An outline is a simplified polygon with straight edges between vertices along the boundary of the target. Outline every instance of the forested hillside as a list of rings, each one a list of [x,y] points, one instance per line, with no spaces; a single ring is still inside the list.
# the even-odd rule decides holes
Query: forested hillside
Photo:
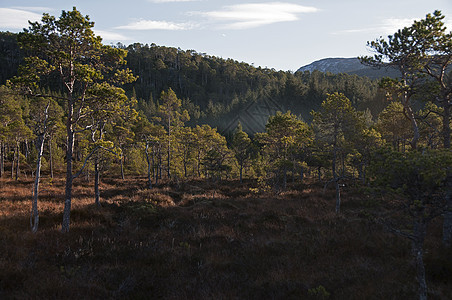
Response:
[[[310,112],[314,109],[318,109],[326,94],[337,91],[345,94],[353,103],[357,107],[363,109],[369,107],[374,113],[378,113],[383,107],[383,99],[382,94],[378,93],[377,82],[364,77],[342,74],[336,75],[328,73],[315,72],[295,73],[257,68],[246,63],[214,57],[192,51],[184,51],[179,49],[150,45],[135,44],[126,48],[128,52],[128,66],[139,78],[134,84],[128,87],[129,91],[134,88],[138,99],[143,99],[148,105],[163,89],[172,88],[178,96],[199,107],[201,122],[206,122],[222,130],[229,125],[235,115],[239,114],[252,103],[268,100],[278,103],[284,110],[289,110],[306,120],[310,120]],[[195,119],[199,115],[194,113]]]
[[[277,110],[289,110],[307,121],[311,120],[310,112],[319,108],[328,93],[339,92],[344,93],[352,102],[355,107],[362,110],[369,108],[375,117],[384,107],[384,96],[378,89],[378,82],[354,75],[324,73],[316,71],[295,73],[258,68],[246,63],[216,57],[190,50],[186,50],[154,45],[145,45],[136,43],[128,46],[116,45],[121,49],[127,50],[127,67],[138,77],[136,81],[125,86],[126,93],[137,98],[139,109],[149,117],[155,112],[156,102],[161,92],[170,88],[183,100],[183,106],[192,115],[191,125],[206,123],[223,131],[229,128],[237,115],[243,114],[252,104],[265,102],[278,103],[278,109],[269,111],[265,119]],[[8,78],[16,74],[21,57],[15,34],[9,33],[0,33],[0,64],[2,72],[0,79],[0,84],[4,84]],[[265,122],[258,121],[260,126],[243,126],[250,133],[255,133],[254,128],[264,129]],[[54,81],[49,84],[53,90],[61,90],[61,86]],[[243,116],[242,123],[247,119]]]

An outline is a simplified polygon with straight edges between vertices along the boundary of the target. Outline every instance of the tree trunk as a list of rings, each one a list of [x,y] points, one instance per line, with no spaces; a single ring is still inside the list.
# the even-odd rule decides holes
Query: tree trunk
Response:
[[[200,160],[201,160],[200,156],[200,152],[198,150],[197,161],[197,169],[198,177],[201,177],[200,166]]]
[[[124,157],[121,157],[120,160],[121,176],[122,181],[123,180],[125,179],[124,170]]]
[[[54,172],[53,163],[52,146],[52,139],[50,136],[49,141],[49,163],[50,171],[50,175],[53,180],[54,177]]]
[[[37,145],[38,150],[36,170],[35,179],[33,190],[32,203],[32,209],[30,218],[30,222],[31,230],[33,233],[37,232],[39,224],[38,198],[39,194],[40,175],[41,167],[42,156],[44,148],[45,139],[43,135],[37,138]]]
[[[333,175],[333,179],[335,187],[336,193],[336,205],[335,209],[336,213],[339,213],[340,211],[340,206],[341,202],[340,195],[339,179],[337,175],[336,165],[337,161],[337,152],[336,145],[334,145],[333,148],[332,170]]]
[[[16,163],[15,176],[15,180],[18,181],[20,172],[20,151],[18,143],[17,142],[16,151],[16,161],[17,159]]]
[[[321,168],[319,165],[318,170],[318,181],[321,182]]]
[[[169,118],[168,121],[168,137],[167,154],[167,172],[168,180],[170,180],[171,173],[170,172],[171,151],[171,118]]]
[[[243,163],[241,163],[240,166],[240,183],[243,183],[242,177],[243,169]]]
[[[286,190],[287,186],[287,167],[288,166],[284,165],[283,174],[284,172],[283,177],[283,190]]]
[[[95,175],[94,173],[95,181],[94,185],[95,189],[95,203],[97,207],[101,207],[100,200],[99,181],[100,181],[99,162],[99,155],[97,152],[96,155],[94,162],[94,169]]]
[[[406,117],[410,120],[412,126],[413,132],[413,137],[410,143],[412,149],[417,149],[417,144],[420,137],[419,128],[412,107],[411,108],[410,98],[407,94],[407,92],[404,92],[402,103],[403,104]],[[405,83],[406,85],[406,81],[404,79]]]
[[[364,185],[365,181],[364,168],[364,163],[360,162],[358,166],[358,178]]]
[[[415,224],[414,232],[415,238],[413,242],[413,250],[415,258],[416,271],[416,275],[419,286],[419,300],[427,300],[427,286],[425,272],[425,268],[423,260],[424,245],[425,231],[426,231],[425,224],[418,220]]]
[[[303,182],[304,176],[304,168],[305,167],[301,166],[300,171],[300,181]]]
[[[451,148],[451,130],[450,126],[451,118],[451,109],[450,100],[450,96],[445,98],[445,102],[443,106],[444,111],[443,114],[443,138],[444,148],[449,149]]]
[[[3,177],[4,171],[4,143],[0,142],[0,178]]]
[[[445,182],[446,189],[445,198],[446,205],[444,214],[443,227],[443,242],[446,247],[450,247],[452,243],[452,167],[447,170],[446,184]]]
[[[336,193],[336,205],[335,209],[336,213],[339,213],[340,211],[341,200],[340,193],[340,187],[337,179],[334,180],[334,181]]]
[[[25,157],[28,158],[29,153],[29,149],[28,140],[25,140],[24,144],[25,142]]]
[[[146,153],[146,158],[148,166],[147,174],[148,182],[149,189],[152,189],[151,170],[152,166],[151,160],[149,156],[149,152],[148,151],[149,146],[146,142],[145,155]]]
[[[68,102],[68,114],[66,126],[67,132],[66,166],[66,177],[65,196],[65,200],[63,213],[62,230],[63,233],[69,232],[70,223],[71,201],[72,197],[73,175],[73,161],[74,139],[74,134],[72,121],[73,117],[73,112],[72,97],[69,97]]]
[[[154,178],[157,185],[157,179],[156,181],[157,174],[158,172],[157,167],[155,163],[155,159],[156,153],[155,147],[153,147],[152,158],[151,156],[152,170],[152,175]]]
[[[158,157],[157,162],[158,160],[157,167],[157,171],[156,175],[155,185],[159,185],[158,184],[159,179],[161,179],[162,171],[162,159],[160,149],[158,151]]]
[[[13,159],[12,158],[11,169],[11,179],[14,179],[14,172],[16,160],[16,148],[14,148]]]

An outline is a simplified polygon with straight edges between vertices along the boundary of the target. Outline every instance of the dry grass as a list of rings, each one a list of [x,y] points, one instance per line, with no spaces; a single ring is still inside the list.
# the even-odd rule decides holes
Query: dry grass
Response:
[[[319,299],[328,295],[333,299],[411,299],[416,297],[416,287],[409,243],[384,231],[366,217],[373,206],[368,204],[369,198],[351,188],[343,192],[343,212],[338,215],[334,213],[334,194],[315,184],[293,186],[279,195],[254,195],[249,189],[254,183],[194,181],[158,187],[147,191],[145,179],[133,178],[124,181],[112,178],[104,179],[101,186],[103,208],[97,208],[94,204],[92,183],[80,179],[75,182],[70,234],[59,233],[63,206],[64,180],[43,178],[40,205],[40,229],[36,235],[28,231],[32,180],[15,181],[0,178],[0,298],[65,299],[107,298],[222,299]],[[431,226],[426,246],[426,263],[430,297],[434,299],[452,299],[452,271],[451,252],[440,246],[441,225],[439,220]]]

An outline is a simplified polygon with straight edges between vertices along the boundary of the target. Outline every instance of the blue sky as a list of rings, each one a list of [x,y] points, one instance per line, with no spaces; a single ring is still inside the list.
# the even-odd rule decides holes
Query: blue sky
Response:
[[[352,57],[369,54],[366,42],[393,33],[399,28],[411,25],[413,20],[424,18],[426,14],[438,9],[445,15],[448,29],[452,31],[452,0],[381,0],[377,1],[355,0],[295,0],[267,1],[248,0],[243,1],[225,0],[131,0],[124,1],[110,0],[79,0],[75,1],[53,0],[0,0],[0,31],[19,32],[28,26],[27,20],[38,21],[44,12],[59,17],[62,10],[71,10],[74,5],[85,15],[89,15],[95,23],[94,31],[102,37],[106,44],[121,42],[126,45],[136,42],[176,47],[186,50],[193,50],[210,55],[233,59],[264,67],[295,71],[301,66],[326,57]]]

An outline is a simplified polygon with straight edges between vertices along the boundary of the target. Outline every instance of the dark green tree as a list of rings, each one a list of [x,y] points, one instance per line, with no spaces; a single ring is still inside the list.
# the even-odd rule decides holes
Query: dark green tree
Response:
[[[416,41],[412,39],[413,32],[412,28],[406,27],[389,36],[387,41],[382,37],[372,42],[368,42],[368,47],[375,52],[373,57],[369,56],[360,58],[363,63],[372,66],[380,68],[385,67],[393,67],[398,69],[401,75],[400,79],[396,78],[385,78],[380,82],[380,86],[387,91],[387,96],[392,100],[398,100],[403,106],[403,112],[405,116],[411,123],[413,135],[410,143],[412,148],[416,149],[420,137],[418,125],[412,101],[412,97],[422,85],[422,81],[419,74],[420,62],[416,54],[413,50],[416,46]]]
[[[172,145],[174,138],[173,132],[177,130],[185,122],[189,120],[189,116],[186,110],[182,111],[181,109],[182,101],[179,99],[171,88],[167,92],[163,91],[160,96],[161,103],[158,107],[158,112],[161,117],[162,122],[165,127],[167,131],[167,138],[166,142],[167,146],[167,175],[169,179],[171,176],[171,169],[172,149]]]
[[[436,150],[414,151],[402,153],[387,148],[383,148],[376,152],[373,158],[370,169],[374,179],[373,184],[394,196],[391,202],[386,203],[386,212],[379,220],[386,228],[395,233],[411,240],[416,269],[417,280],[419,284],[419,300],[427,299],[427,286],[423,259],[424,251],[424,243],[427,232],[427,226],[433,219],[443,214],[446,207],[443,193],[447,192],[448,169],[452,164],[452,153],[447,150]]]
[[[268,161],[270,170],[274,174],[275,188],[279,191],[279,184],[285,190],[287,183],[287,174],[288,170],[293,164],[292,158],[294,154],[303,143],[304,142],[308,143],[309,137],[306,133],[308,130],[308,126],[296,116],[289,111],[285,113],[277,112],[274,116],[270,116],[266,125],[266,132],[257,135],[257,138],[263,146],[263,151]]]
[[[352,106],[350,100],[341,93],[329,94],[326,100],[322,102],[321,109],[316,112],[312,111],[313,121],[312,125],[315,133],[316,139],[324,144],[324,149],[329,152],[331,161],[331,168],[333,177],[332,181],[334,184],[336,192],[336,212],[340,212],[340,184],[339,182],[342,178],[338,170],[338,163],[341,156],[344,162],[345,153],[349,143],[354,135],[362,130],[362,123],[356,111]]]
[[[113,125],[122,118],[130,119],[135,117],[136,113],[133,108],[135,102],[127,97],[123,89],[113,86],[105,82],[98,84],[94,84],[86,91],[90,96],[90,105],[87,109],[86,113],[88,117],[86,127],[90,129],[90,137],[93,149],[89,156],[93,155],[94,159],[95,193],[95,204],[100,207],[100,193],[99,189],[100,175],[100,167],[101,151],[107,151],[117,156],[120,152],[113,148],[113,141],[106,139],[106,128]]]
[[[236,158],[239,165],[239,171],[240,181],[242,184],[243,170],[244,168],[251,157],[251,150],[252,142],[247,133],[242,130],[242,126],[240,122],[239,122],[234,132],[232,142],[232,150],[234,153]]]

